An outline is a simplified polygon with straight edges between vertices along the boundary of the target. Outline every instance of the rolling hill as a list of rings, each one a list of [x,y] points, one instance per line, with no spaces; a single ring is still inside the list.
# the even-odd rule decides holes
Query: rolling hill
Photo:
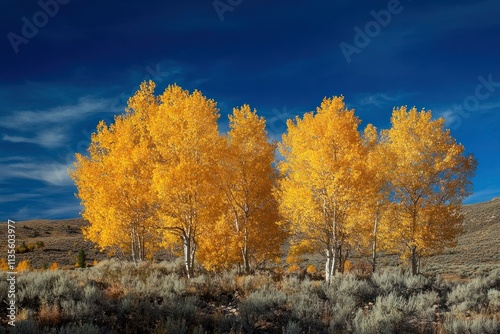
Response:
[[[433,256],[423,262],[423,272],[438,273],[449,275],[466,277],[485,272],[500,266],[500,198],[495,198],[487,202],[467,205],[463,207],[465,217],[464,222],[464,232],[459,238],[455,247],[445,249],[442,254]],[[85,250],[89,262],[106,258],[106,254],[96,250],[92,243],[84,240],[81,230],[88,223],[80,218],[61,220],[35,220],[16,222],[16,231],[17,245],[43,242],[44,247],[22,254],[17,254],[17,262],[27,259],[35,269],[48,265],[57,261],[60,267],[74,267],[75,258],[80,248]],[[6,243],[2,242],[0,246],[0,254],[6,254]],[[3,236],[6,232],[6,226],[1,226]],[[388,263],[393,261],[381,261],[381,263]]]

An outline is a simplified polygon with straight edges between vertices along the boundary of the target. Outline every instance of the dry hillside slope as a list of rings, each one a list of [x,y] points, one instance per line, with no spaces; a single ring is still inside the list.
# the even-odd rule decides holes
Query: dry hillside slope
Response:
[[[467,276],[479,274],[500,266],[500,198],[495,198],[490,201],[464,206],[464,233],[458,239],[457,246],[446,250],[440,255],[435,255],[424,262],[423,272],[440,273]],[[23,241],[28,244],[40,241],[46,245],[41,249],[17,255],[17,261],[28,259],[34,268],[40,268],[44,265],[49,265],[53,262],[58,262],[60,266],[73,267],[75,263],[75,257],[79,249],[83,248],[87,254],[89,264],[95,259],[100,260],[106,257],[103,253],[98,252],[90,242],[85,242],[80,229],[87,224],[82,218],[70,219],[53,221],[49,220],[33,220],[16,223],[16,229],[17,245],[21,245]],[[1,224],[0,229],[0,234],[5,241],[6,230],[6,224]],[[6,254],[6,242],[1,242],[0,247],[0,254]]]

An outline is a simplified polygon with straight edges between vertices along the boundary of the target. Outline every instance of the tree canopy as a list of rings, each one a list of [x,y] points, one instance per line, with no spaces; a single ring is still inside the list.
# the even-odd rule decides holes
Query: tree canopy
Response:
[[[193,278],[196,265],[217,272],[237,265],[246,273],[270,261],[279,260],[285,243],[290,245],[290,254],[297,255],[307,252],[319,252],[325,256],[325,278],[329,283],[337,270],[343,271],[345,261],[353,254],[371,254],[374,271],[377,249],[396,251],[410,262],[413,274],[418,272],[419,259],[453,244],[461,230],[463,199],[470,194],[476,162],[445,128],[443,119],[433,120],[430,111],[402,108],[394,108],[390,128],[379,131],[369,123],[362,133],[358,128],[362,121],[345,105],[343,97],[325,98],[317,109],[287,122],[287,130],[280,143],[271,143],[266,128],[266,121],[247,105],[234,109],[229,118],[229,132],[221,133],[218,126],[220,113],[216,103],[198,91],[189,92],[176,85],[168,86],[161,95],[155,95],[155,83],[143,82],[139,90],[129,100],[124,114],[115,117],[113,124],[99,123],[86,155],[77,154],[74,166],[69,172],[76,185],[84,209],[81,214],[91,224],[83,230],[85,238],[94,242],[102,249],[136,261],[152,259],[157,251],[167,248],[182,250],[186,275]],[[276,147],[282,157],[276,158]]]

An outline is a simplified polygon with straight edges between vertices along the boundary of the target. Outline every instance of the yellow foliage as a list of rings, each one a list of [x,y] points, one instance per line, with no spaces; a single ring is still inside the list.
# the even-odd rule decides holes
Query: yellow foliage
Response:
[[[9,271],[9,267],[7,261],[6,262],[5,258],[0,258],[0,271]]]
[[[352,264],[351,263],[349,260],[346,260],[344,264],[344,271],[345,273],[349,273],[350,272],[352,268]]]
[[[31,270],[31,268],[29,260],[21,260],[23,261],[19,262],[16,268],[17,273],[18,272],[22,272],[27,270]]]
[[[346,109],[342,96],[330,99],[325,98],[316,112],[306,113],[302,119],[298,117],[293,121],[289,120],[287,124],[288,129],[278,149],[285,159],[278,166],[282,176],[279,185],[278,195],[280,202],[280,212],[288,223],[287,227],[294,237],[295,248],[299,251],[326,250],[330,273],[334,272],[333,255],[341,248],[345,249],[357,243],[365,227],[358,218],[359,207],[367,195],[366,186],[371,177],[364,162],[368,152],[357,129],[360,120],[354,116],[354,111]]]
[[[57,262],[53,262],[49,268],[49,270],[58,270],[59,268],[58,264]]]
[[[396,249],[402,244],[405,250],[404,256],[411,259],[414,273],[418,256],[427,256],[429,252],[442,250],[444,247],[453,245],[462,228],[463,217],[460,209],[464,198],[470,194],[471,186],[471,179],[476,167],[476,162],[472,156],[464,154],[464,147],[456,141],[444,127],[444,119],[432,120],[432,112],[423,110],[419,112],[414,108],[408,111],[405,106],[394,110],[391,120],[392,128],[382,132],[382,144],[386,153],[385,158],[387,168],[391,171],[388,177],[391,187],[391,200],[393,204],[387,238],[395,243],[391,245]]]
[[[306,270],[307,273],[311,275],[316,274],[317,272],[317,270],[315,266],[313,265],[309,265]]]
[[[150,84],[143,83],[140,90],[130,99],[126,114],[115,117],[115,123],[108,125],[101,121],[97,128],[97,132],[93,134],[88,156],[77,154],[75,164],[70,174],[78,189],[78,195],[84,207],[82,216],[90,222],[90,226],[85,228],[83,232],[85,238],[98,244],[102,250],[115,248],[134,259],[142,259],[155,250],[155,235],[151,233],[156,220],[156,197],[150,186],[155,158],[150,148],[152,144],[147,130],[149,113],[157,109],[157,104],[151,96],[155,85],[151,81]]]
[[[298,264],[294,264],[290,266],[287,270],[288,273],[292,273],[299,274],[301,271],[301,269],[299,265]]]
[[[301,258],[298,256],[292,255],[288,255],[286,259],[286,263],[291,264],[295,264],[301,262]]]
[[[183,250],[188,276],[192,277],[195,259],[208,270],[222,270],[241,263],[248,273],[251,264],[279,258],[283,241],[291,235],[288,263],[293,263],[303,253],[324,252],[327,258],[326,280],[334,273],[341,254],[344,258],[354,250],[364,253],[381,248],[403,250],[402,255],[413,260],[452,244],[461,229],[462,218],[460,211],[462,201],[470,192],[471,178],[476,166],[475,158],[464,154],[464,148],[452,138],[442,119],[433,120],[430,112],[402,107],[393,111],[390,129],[379,132],[370,124],[360,133],[357,128],[361,122],[345,105],[343,97],[325,98],[317,109],[287,122],[287,129],[278,148],[284,159],[277,164],[280,175],[274,170],[276,144],[271,143],[266,131],[265,119],[247,105],[234,109],[229,118],[229,133],[221,135],[218,128],[219,111],[215,102],[198,91],[190,92],[172,84],[159,96],[154,95],[155,83],[142,83],[139,90],[129,100],[124,114],[116,116],[112,124],[99,123],[86,155],[77,154],[74,166],[69,172],[76,185],[84,209],[81,215],[91,224],[83,230],[84,237],[108,252],[127,256],[135,260],[152,259],[155,252],[161,248]]]
[[[221,220],[216,224],[214,230],[207,233],[213,236],[201,241],[199,257],[206,267],[220,267],[223,262],[226,266],[240,262],[247,273],[250,269],[250,261],[260,262],[264,260],[278,257],[281,251],[280,247],[286,235],[280,228],[277,203],[273,195],[273,186],[277,176],[273,167],[275,146],[269,142],[265,128],[265,120],[257,115],[256,110],[252,111],[247,104],[240,108],[235,108],[229,118],[229,124],[230,130],[219,148],[218,167],[216,181],[222,192],[222,201],[224,213]]]

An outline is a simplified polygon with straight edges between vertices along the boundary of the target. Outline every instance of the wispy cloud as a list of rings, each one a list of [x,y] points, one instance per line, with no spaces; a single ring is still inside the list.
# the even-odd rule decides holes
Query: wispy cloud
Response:
[[[27,220],[36,218],[37,219],[52,219],[60,217],[79,217],[79,212],[83,209],[77,202],[73,203],[64,203],[58,202],[52,198],[48,200],[40,200],[35,204],[27,204],[20,207],[13,213],[9,214],[9,218],[18,221]]]
[[[49,185],[60,186],[69,186],[73,184],[67,172],[67,165],[62,163],[46,163],[24,162],[20,162],[18,163],[12,163],[1,167],[0,174],[0,180],[2,180],[16,179],[14,178],[35,180],[43,182]]]
[[[490,200],[496,197],[500,197],[500,188],[496,187],[491,187],[478,191],[475,192],[464,201],[464,202],[468,204],[486,201]]]
[[[12,162],[14,161],[21,162],[28,161],[32,160],[32,158],[20,156],[9,156],[5,157],[0,157],[0,163]]]
[[[449,106],[443,106],[434,110],[434,114],[438,117],[444,118],[446,123],[445,123],[447,127],[457,126],[461,124],[463,119],[466,119],[474,116],[483,115],[491,111],[496,109],[500,110],[500,101],[494,101],[492,102],[484,102],[479,104],[472,110],[467,110],[464,106],[460,104],[456,104]]]
[[[48,126],[61,125],[65,125],[76,122],[85,118],[92,114],[114,112],[118,112],[113,99],[96,99],[89,97],[81,97],[76,104],[56,107],[45,110],[33,110],[17,111],[8,116],[0,117],[0,127],[21,131],[28,131]]]
[[[70,217],[79,217],[79,213],[82,209],[82,206],[77,203],[75,204],[63,203],[65,204],[57,203],[51,203],[47,209],[42,209],[37,211],[37,217],[41,217],[43,219],[52,219],[55,217],[59,217],[63,216]]]
[[[393,103],[398,100],[397,99],[386,94],[382,93],[376,93],[374,94],[368,95],[361,98],[359,102],[360,105],[374,105],[378,107],[383,107]]]
[[[2,140],[14,143],[29,143],[39,145],[46,148],[55,148],[63,146],[66,141],[68,137],[66,133],[67,130],[55,129],[49,131],[46,130],[39,132],[33,137],[13,136],[6,134],[2,135]]]

